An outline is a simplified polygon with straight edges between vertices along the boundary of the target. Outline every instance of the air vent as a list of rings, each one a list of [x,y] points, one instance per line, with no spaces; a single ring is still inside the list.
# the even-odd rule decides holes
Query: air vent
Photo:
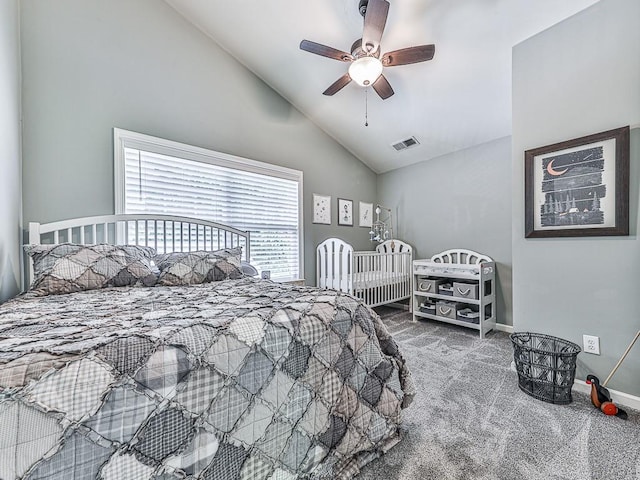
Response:
[[[404,140],[391,145],[396,151],[400,151],[419,145],[419,143],[415,137],[411,137]]]

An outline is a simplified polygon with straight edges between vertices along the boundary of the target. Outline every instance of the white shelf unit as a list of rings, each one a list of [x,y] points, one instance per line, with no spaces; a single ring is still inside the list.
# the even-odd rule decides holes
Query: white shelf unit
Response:
[[[434,256],[430,259],[414,260],[412,269],[414,286],[412,300],[413,320],[417,321],[419,317],[434,320],[469,328],[479,331],[480,338],[484,338],[486,333],[495,328],[496,321],[495,280],[496,264],[487,257],[468,250],[450,250]],[[479,311],[479,323],[475,324],[468,321],[450,318],[435,314],[420,312],[420,305],[428,299],[434,302],[441,300],[458,303],[462,307],[471,306]],[[455,295],[455,290],[453,296],[430,292],[420,291],[418,287],[421,280],[428,277],[430,279],[438,279],[450,282],[457,281],[478,284],[478,299],[467,298]]]

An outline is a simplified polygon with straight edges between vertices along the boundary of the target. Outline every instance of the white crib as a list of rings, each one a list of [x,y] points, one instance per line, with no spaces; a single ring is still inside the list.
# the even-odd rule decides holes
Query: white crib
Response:
[[[412,279],[411,268],[413,256],[413,250],[410,245],[399,240],[388,240],[377,246],[376,251],[355,251],[351,245],[337,238],[330,238],[318,245],[316,259],[317,286],[321,288],[328,288],[343,291],[362,299],[366,305],[373,307],[396,302],[411,297]]]

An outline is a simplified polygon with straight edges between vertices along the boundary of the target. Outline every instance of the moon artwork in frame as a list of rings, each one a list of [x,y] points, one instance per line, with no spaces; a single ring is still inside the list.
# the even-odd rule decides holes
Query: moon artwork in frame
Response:
[[[331,197],[325,195],[313,194],[313,224],[322,224],[331,225]]]
[[[525,151],[525,238],[543,237],[614,236],[629,236],[629,126],[530,150]]]
[[[372,226],[373,209],[373,205],[374,204],[360,201],[359,204],[359,226],[364,227],[371,228]]]
[[[353,226],[353,200],[342,199],[338,198],[338,225],[349,226]]]

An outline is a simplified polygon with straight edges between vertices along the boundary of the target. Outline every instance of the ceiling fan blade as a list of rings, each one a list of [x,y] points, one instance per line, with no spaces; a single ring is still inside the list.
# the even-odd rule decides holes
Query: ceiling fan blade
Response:
[[[332,96],[343,88],[352,81],[348,73],[346,73],[341,77],[324,91],[322,95]]]
[[[384,100],[388,98],[394,94],[394,92],[391,86],[387,80],[384,75],[380,75],[379,77],[372,85],[373,88],[380,97]]]
[[[403,65],[422,62],[430,60],[434,57],[435,51],[435,45],[431,44],[429,45],[424,45],[405,48],[385,53],[382,58],[382,62],[385,67]]]
[[[364,27],[362,41],[362,48],[368,53],[373,53],[378,50],[385,26],[389,8],[389,2],[386,0],[369,0],[366,9],[364,20]]]
[[[331,47],[307,40],[303,40],[300,44],[300,49],[322,56],[345,62],[350,62],[354,60],[353,56],[346,52],[335,49]]]

